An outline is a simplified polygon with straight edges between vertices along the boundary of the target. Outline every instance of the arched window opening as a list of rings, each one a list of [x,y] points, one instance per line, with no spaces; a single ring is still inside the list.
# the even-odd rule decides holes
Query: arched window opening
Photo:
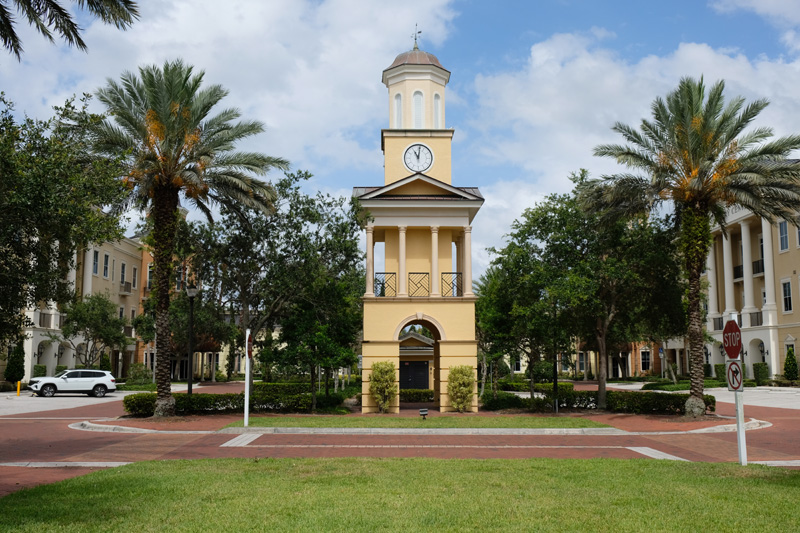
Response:
[[[396,129],[402,129],[402,97],[399,93],[394,96],[394,125]]]
[[[442,129],[441,110],[441,96],[438,94],[434,94],[434,129]]]
[[[413,94],[414,116],[414,129],[422,129],[424,121],[423,96],[421,92],[418,91]]]

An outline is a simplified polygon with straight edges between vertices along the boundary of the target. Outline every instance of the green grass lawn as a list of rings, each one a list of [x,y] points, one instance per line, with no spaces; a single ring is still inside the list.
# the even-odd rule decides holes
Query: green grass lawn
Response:
[[[404,417],[388,415],[359,417],[355,416],[285,416],[249,417],[249,427],[303,427],[326,428],[519,428],[592,428],[610,427],[608,425],[577,417],[500,416],[495,417],[463,415],[435,416],[423,421],[421,417]],[[240,420],[226,427],[242,427],[244,421]]]
[[[97,472],[50,485],[23,490],[0,499],[0,530],[18,532],[171,531],[369,531],[681,531],[799,531],[800,523],[796,502],[800,500],[800,472],[754,465],[744,468],[734,464],[707,464],[649,460],[564,460],[542,459],[518,460],[350,459],[231,459],[145,462]]]

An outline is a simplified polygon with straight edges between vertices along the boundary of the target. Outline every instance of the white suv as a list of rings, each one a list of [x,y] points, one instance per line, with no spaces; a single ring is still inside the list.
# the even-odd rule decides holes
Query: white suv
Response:
[[[116,382],[111,372],[98,370],[64,370],[52,377],[37,377],[29,380],[29,388],[40,396],[51,397],[57,392],[74,393],[84,393],[98,397],[103,397],[108,392],[114,392],[116,388]]]

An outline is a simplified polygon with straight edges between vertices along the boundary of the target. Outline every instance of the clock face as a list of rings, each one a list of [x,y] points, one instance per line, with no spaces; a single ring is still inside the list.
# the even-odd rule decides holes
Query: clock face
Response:
[[[431,151],[427,146],[420,144],[413,144],[406,149],[403,158],[405,165],[409,170],[416,172],[424,172],[432,166],[433,160],[433,155]]]

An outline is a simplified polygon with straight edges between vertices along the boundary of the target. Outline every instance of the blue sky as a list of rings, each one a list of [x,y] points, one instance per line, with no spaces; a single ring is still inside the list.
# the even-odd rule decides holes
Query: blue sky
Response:
[[[382,183],[380,128],[388,126],[388,97],[380,75],[397,54],[409,49],[415,22],[422,29],[421,47],[437,56],[452,75],[447,90],[446,127],[455,128],[453,184],[480,187],[487,201],[474,223],[476,274],[481,273],[490,259],[484,248],[500,245],[512,221],[546,195],[570,191],[569,173],[585,167],[595,176],[618,170],[612,162],[591,157],[593,145],[620,140],[609,129],[615,121],[635,124],[648,114],[651,101],[675,87],[682,76],[703,76],[710,82],[724,77],[729,97],[768,98],[772,103],[757,124],[772,126],[778,135],[800,132],[800,0],[674,0],[670,2],[635,1],[547,0],[532,1],[426,0],[387,2],[360,0],[272,0],[268,1],[150,0],[141,3],[142,18],[126,33],[87,20],[85,37],[89,53],[50,44],[23,26],[21,32],[26,51],[20,63],[9,55],[0,55],[0,87],[22,112],[42,118],[70,95],[95,91],[109,77],[117,79],[123,71],[179,57],[205,71],[207,83],[220,83],[231,91],[224,105],[240,107],[245,117],[266,122],[267,132],[242,147],[288,158],[295,169],[308,169],[316,175],[309,188],[349,196],[352,186]]]

